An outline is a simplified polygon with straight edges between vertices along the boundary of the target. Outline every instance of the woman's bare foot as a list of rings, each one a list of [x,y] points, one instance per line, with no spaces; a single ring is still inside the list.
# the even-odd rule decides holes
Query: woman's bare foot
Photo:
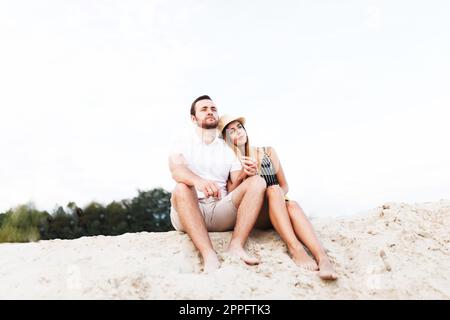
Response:
[[[309,256],[305,250],[301,247],[302,248],[293,249],[289,250],[290,253],[294,262],[295,262],[297,266],[301,267],[306,270],[312,271],[316,271],[320,269],[319,268],[315,260]]]
[[[259,259],[255,258],[257,257],[252,257],[246,253],[246,251],[240,246],[234,246],[230,245],[230,246],[228,249],[228,253],[232,255],[236,256],[243,260],[246,264],[252,265],[256,265],[260,263]]]
[[[324,258],[320,259],[319,264],[319,277],[323,280],[336,280],[338,277],[335,271],[331,262],[327,256],[326,258]]]
[[[212,254],[206,255],[207,256],[203,257],[204,263],[204,272],[207,273],[211,272],[220,268],[220,262],[216,254],[214,253],[210,253]]]

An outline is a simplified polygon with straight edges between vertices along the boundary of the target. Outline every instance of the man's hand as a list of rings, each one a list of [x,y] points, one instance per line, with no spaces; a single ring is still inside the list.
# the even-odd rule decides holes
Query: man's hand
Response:
[[[247,176],[253,176],[257,174],[257,162],[253,159],[249,157],[243,156],[241,159],[241,161],[243,168],[244,171]]]
[[[199,191],[203,192],[206,197],[208,198],[212,196],[218,199],[220,199],[221,194],[220,193],[220,189],[217,184],[213,181],[202,179],[198,179],[195,183],[195,188]]]

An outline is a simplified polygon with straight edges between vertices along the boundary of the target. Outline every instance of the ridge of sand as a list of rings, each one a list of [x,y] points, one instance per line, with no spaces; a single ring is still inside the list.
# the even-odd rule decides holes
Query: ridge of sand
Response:
[[[222,268],[210,274],[201,273],[200,258],[187,235],[175,231],[164,233],[139,233],[116,236],[85,237],[73,240],[53,240],[22,244],[0,243],[0,299],[450,299],[450,199],[442,201],[412,204],[400,203],[386,203],[359,215],[340,218],[317,218],[312,221],[340,276],[337,282],[325,282],[319,279],[316,272],[310,272],[299,269],[288,256],[286,247],[274,231],[254,231],[247,244],[248,250],[262,259],[262,263],[257,266],[248,266],[223,254],[230,239],[231,233],[211,233],[212,241],[222,261]]]

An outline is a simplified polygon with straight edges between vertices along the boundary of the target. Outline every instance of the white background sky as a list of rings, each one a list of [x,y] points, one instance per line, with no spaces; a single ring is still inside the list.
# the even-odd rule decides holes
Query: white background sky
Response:
[[[162,187],[170,191],[173,186],[166,161],[171,139],[190,128],[189,105],[200,94],[212,95],[221,113],[242,114],[248,118],[247,128],[252,141],[259,145],[272,145],[277,149],[287,175],[291,197],[299,202],[308,214],[328,216],[345,215],[372,208],[386,201],[423,202],[450,197],[450,89],[450,1],[236,1],[191,0],[91,1],[0,0],[0,212],[21,203],[34,201],[39,209],[49,210],[73,200],[82,206],[93,200],[103,203],[134,197],[139,189]]]

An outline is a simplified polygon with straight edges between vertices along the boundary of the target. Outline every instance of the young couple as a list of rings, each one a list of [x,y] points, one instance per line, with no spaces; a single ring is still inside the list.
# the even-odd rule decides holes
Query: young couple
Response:
[[[219,117],[217,107],[209,96],[203,95],[194,100],[190,108],[191,120],[196,125],[193,135],[175,146],[169,157],[169,165],[172,177],[177,183],[172,193],[170,218],[175,229],[187,233],[202,256],[205,273],[219,268],[220,262],[207,232],[220,232],[233,230],[228,252],[238,257],[250,265],[258,264],[259,260],[246,252],[244,247],[252,228],[274,228],[286,244],[293,261],[299,266],[312,271],[318,271],[320,277],[325,280],[336,280],[337,276],[332,264],[306,216],[298,203],[287,198],[288,186],[280,161],[274,149],[270,147],[261,148],[251,147],[245,127],[245,119],[228,116]],[[303,244],[309,249],[314,259],[305,251]]]

